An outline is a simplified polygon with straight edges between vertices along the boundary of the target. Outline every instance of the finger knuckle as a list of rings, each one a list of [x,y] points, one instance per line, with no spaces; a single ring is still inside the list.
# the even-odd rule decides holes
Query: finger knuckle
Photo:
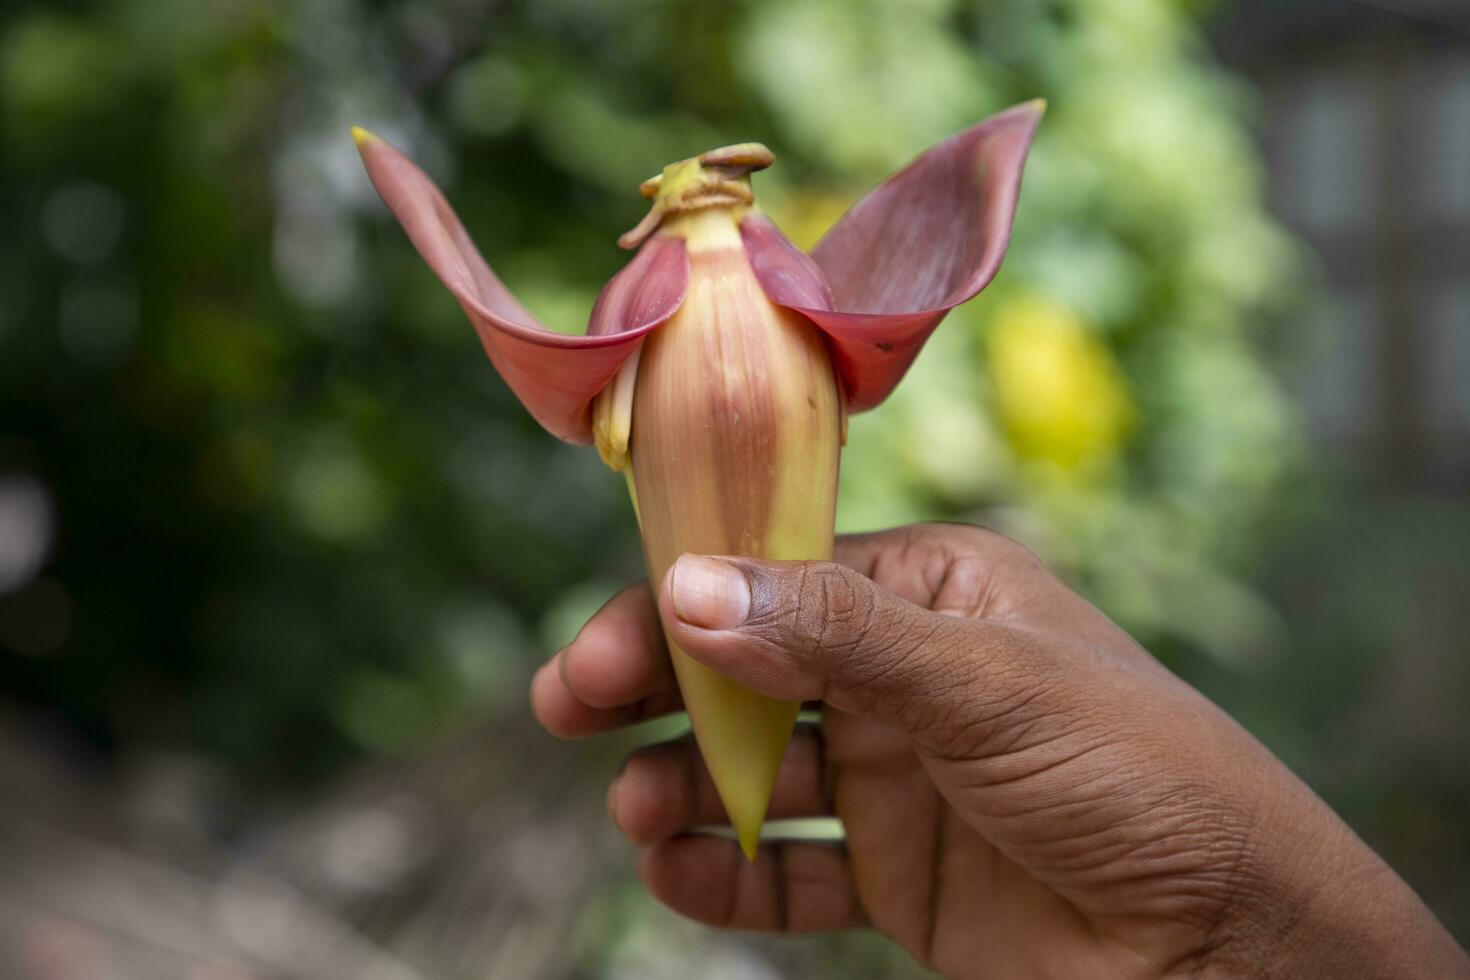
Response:
[[[895,631],[894,614],[876,601],[871,587],[855,571],[827,562],[805,562],[795,567],[783,582],[777,583],[764,607],[750,623],[756,633],[804,662],[851,663],[870,658],[872,650],[885,648]]]
[[[1011,564],[1025,566],[1046,567],[1034,551],[1018,540],[1000,531],[979,524],[935,522],[916,526],[915,531],[925,541],[940,545],[952,555],[975,558],[990,564]]]
[[[848,571],[836,566],[814,564],[806,567],[803,572],[795,625],[798,632],[808,638],[814,648],[830,655],[849,655],[879,637],[885,626],[883,617],[873,601],[869,590],[861,588]]]

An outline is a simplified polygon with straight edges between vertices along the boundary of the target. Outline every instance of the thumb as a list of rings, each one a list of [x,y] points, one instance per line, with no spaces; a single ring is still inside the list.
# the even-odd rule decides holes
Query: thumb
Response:
[[[684,555],[671,567],[660,588],[659,605],[670,640],[690,656],[743,685],[768,696],[788,701],[823,700],[846,712],[892,721],[916,734],[939,720],[955,721],[974,694],[989,661],[1003,653],[1005,628],[932,612],[907,601],[848,567],[822,561],[782,561]]]

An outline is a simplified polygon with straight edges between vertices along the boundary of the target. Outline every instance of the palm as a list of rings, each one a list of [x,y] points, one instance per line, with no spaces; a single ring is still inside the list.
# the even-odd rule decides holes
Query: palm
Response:
[[[1093,608],[1059,587],[1041,563],[1014,545],[948,528],[908,530],[840,540],[837,560],[917,606],[1002,631],[1011,658],[1034,659],[1042,671],[1085,671],[1077,689],[1127,705],[1125,719],[1091,715],[1088,702],[1078,703],[1075,725],[1067,702],[1050,701],[1044,718],[1024,694],[1012,702],[967,694],[961,722],[946,691],[896,704],[852,690],[827,698],[820,730],[801,729],[793,739],[772,797],[771,818],[838,815],[847,829],[845,848],[795,841],[765,844],[755,865],[742,861],[732,841],[689,832],[725,817],[712,783],[688,739],[639,751],[610,791],[610,812],[625,835],[644,848],[639,870],[655,895],[686,915],[715,925],[800,932],[872,925],[945,975],[1161,975],[1207,940],[1216,897],[1196,886],[1228,878],[1227,855],[1203,852],[1214,865],[1199,865],[1189,847],[1197,799],[1169,773],[1136,766],[1128,720],[1149,714],[1151,703],[1178,700],[1177,681]],[[545,726],[574,737],[612,729],[680,707],[665,651],[657,606],[645,587],[616,596],[533,683],[533,704]],[[1005,736],[980,743],[968,725],[987,714],[1004,722]],[[1154,718],[1155,725],[1210,724],[1197,703],[1184,699],[1186,718]],[[959,676],[976,652],[962,648],[936,677]],[[1125,676],[1132,696],[1111,689]]]
[[[831,804],[846,830],[848,856],[859,899],[872,924],[908,949],[920,961],[951,976],[963,976],[970,965],[982,962],[998,976],[1017,975],[1020,951],[1034,970],[1037,950],[1044,950],[1061,975],[1082,975],[1061,968],[1096,942],[1083,915],[1007,858],[960,816],[936,784],[930,769],[935,766],[900,728],[826,707],[822,721]],[[976,596],[944,595],[928,585],[920,567],[876,559],[865,568],[879,584],[926,608],[963,606],[972,612]],[[941,780],[949,775],[940,761]]]
[[[827,709],[823,716],[835,814],[844,821],[850,865],[859,900],[872,924],[908,949],[918,960],[949,975],[963,975],[963,966],[982,958],[1003,976],[1012,975],[995,963],[1005,947],[1016,943],[1031,950],[1069,943],[1080,919],[1070,908],[1005,857],[959,817],[937,788],[907,737],[894,728]]]

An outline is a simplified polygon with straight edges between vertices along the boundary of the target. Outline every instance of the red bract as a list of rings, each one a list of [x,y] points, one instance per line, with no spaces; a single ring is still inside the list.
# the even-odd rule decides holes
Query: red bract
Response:
[[[864,411],[882,402],[905,374],[925,341],[949,310],[976,295],[997,273],[1008,243],[1025,159],[1045,105],[1039,100],[1008,109],[938,144],[871,192],[846,213],[808,256],[795,247],[768,218],[752,207],[739,224],[752,268],[770,300],[807,317],[828,340],[850,411]],[[649,333],[668,320],[683,302],[688,279],[687,257],[681,240],[653,233],[642,242],[634,259],[607,284],[594,307],[584,336],[555,333],[541,325],[496,277],[433,182],[403,154],[383,140],[358,129],[354,134],[371,179],[426,261],[464,307],[494,365],[534,417],[555,436],[574,443],[591,443],[590,404]]]

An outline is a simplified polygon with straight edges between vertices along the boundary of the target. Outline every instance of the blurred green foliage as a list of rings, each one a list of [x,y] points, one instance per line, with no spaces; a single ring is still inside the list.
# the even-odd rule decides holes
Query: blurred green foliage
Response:
[[[642,564],[623,484],[587,452],[547,438],[494,375],[462,315],[373,195],[347,133],[361,123],[406,147],[440,182],[499,273],[545,321],[579,331],[597,287],[627,258],[611,244],[644,210],[635,185],[668,161],[736,140],[763,139],[779,157],[756,191],[793,236],[807,244],[867,187],[943,136],[1009,104],[1041,96],[1051,103],[1026,180],[1011,256],[992,289],[950,317],[890,403],[852,421],[839,520],[847,530],[942,518],[985,519],[1023,537],[1157,650],[1184,643],[1229,662],[1275,642],[1275,616],[1244,582],[1296,453],[1295,416],[1258,354],[1258,327],[1288,307],[1298,254],[1263,210],[1260,164],[1248,136],[1246,94],[1208,58],[1189,8],[1169,0],[857,0],[420,2],[119,0],[103,4],[34,4],[11,15],[0,39],[0,474],[41,481],[55,514],[54,554],[43,576],[2,599],[11,654],[0,659],[3,687],[62,713],[97,740],[185,740],[262,777],[320,776],[360,752],[392,751],[485,714],[522,710],[524,670]]]

